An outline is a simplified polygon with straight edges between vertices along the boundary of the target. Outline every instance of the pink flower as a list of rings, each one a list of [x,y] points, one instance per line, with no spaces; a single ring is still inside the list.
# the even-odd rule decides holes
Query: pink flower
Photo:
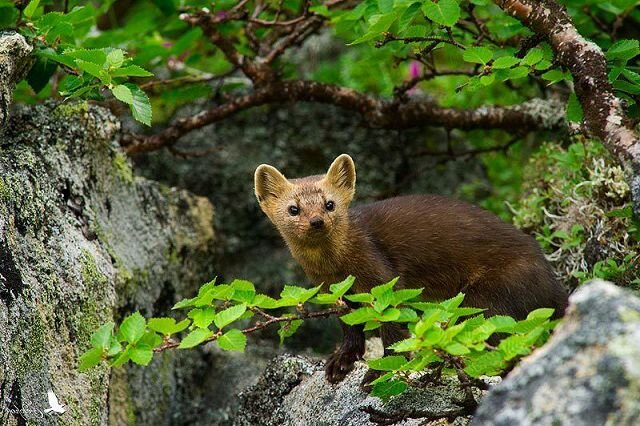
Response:
[[[409,67],[409,78],[411,79],[419,77],[422,74],[421,65],[419,62],[414,60],[410,62]]]

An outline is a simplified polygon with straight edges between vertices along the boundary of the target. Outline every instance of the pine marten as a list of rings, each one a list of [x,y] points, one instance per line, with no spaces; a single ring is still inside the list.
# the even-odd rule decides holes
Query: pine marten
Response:
[[[544,307],[553,308],[557,317],[563,315],[567,302],[567,294],[557,281],[537,242],[529,236],[485,210],[463,202],[437,195],[414,195],[397,197],[349,208],[355,193],[356,174],[354,161],[344,153],[334,160],[326,174],[288,180],[274,167],[262,164],[255,170],[255,193],[261,208],[282,235],[292,254],[313,283],[336,283],[351,275],[356,277],[352,292],[367,292],[373,287],[399,276],[397,287],[423,288],[423,297],[432,300],[443,300],[465,292],[465,305],[486,309],[485,316],[501,314],[523,320],[531,310]],[[328,359],[325,370],[327,380],[332,383],[340,382],[352,368],[355,361],[362,358],[365,348],[363,326],[348,326],[341,322],[344,334],[343,343]],[[392,325],[380,327],[380,334],[385,348],[403,337],[402,328]],[[363,386],[376,375],[372,373],[365,376]]]

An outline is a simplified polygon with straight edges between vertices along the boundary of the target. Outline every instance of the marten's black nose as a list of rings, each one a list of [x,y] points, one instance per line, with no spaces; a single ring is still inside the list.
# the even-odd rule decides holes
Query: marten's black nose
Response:
[[[310,220],[310,226],[315,229],[319,229],[323,227],[324,225],[324,220],[320,217],[315,217],[311,219]]]

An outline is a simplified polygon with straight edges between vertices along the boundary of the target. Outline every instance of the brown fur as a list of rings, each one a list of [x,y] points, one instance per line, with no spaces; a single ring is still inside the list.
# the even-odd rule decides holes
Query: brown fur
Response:
[[[485,315],[505,314],[522,320],[533,309],[544,307],[554,308],[557,316],[563,315],[568,296],[555,278],[536,241],[511,225],[503,222],[493,214],[470,204],[437,195],[418,195],[397,197],[348,209],[355,192],[355,167],[351,158],[344,154],[334,161],[326,175],[288,180],[272,166],[262,165],[256,170],[255,179],[256,194],[262,209],[279,230],[291,252],[313,283],[335,283],[352,274],[356,277],[353,292],[364,292],[399,275],[398,287],[424,288],[423,295],[430,300],[443,300],[464,291],[466,305],[488,309]],[[362,329],[346,327],[344,344],[327,362],[327,377],[331,382],[340,381],[364,351]],[[385,347],[400,337],[397,332],[382,332]],[[312,219],[325,221],[322,229],[314,229],[310,224]],[[291,216],[288,209],[292,204],[300,209],[298,216]],[[335,202],[335,209],[329,212],[325,207],[327,201]]]

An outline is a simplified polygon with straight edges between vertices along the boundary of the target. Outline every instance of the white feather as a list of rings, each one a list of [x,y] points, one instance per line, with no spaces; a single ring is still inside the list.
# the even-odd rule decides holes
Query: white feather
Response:
[[[64,408],[64,404],[60,404],[58,399],[54,392],[50,389],[47,394],[48,398],[48,402],[50,407],[51,408],[45,409],[45,413],[54,412],[60,414],[64,413],[67,410]]]

